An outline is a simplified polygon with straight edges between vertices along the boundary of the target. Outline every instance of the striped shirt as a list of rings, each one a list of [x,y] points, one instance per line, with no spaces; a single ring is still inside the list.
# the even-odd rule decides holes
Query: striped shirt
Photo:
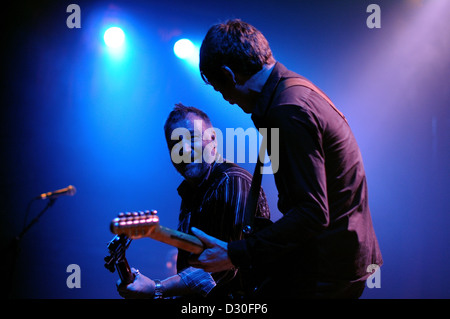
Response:
[[[247,197],[250,189],[252,177],[250,173],[237,165],[224,160],[223,164],[215,162],[202,183],[197,188],[184,180],[178,188],[178,192],[182,199],[179,218],[178,230],[190,234],[190,228],[195,227],[214,237],[226,242],[243,239],[243,232],[244,214]],[[208,273],[201,269],[190,267],[187,261],[189,253],[179,249],[177,263],[178,274],[184,282],[193,292],[206,296],[216,287],[227,294],[233,290],[243,288],[236,286],[240,275],[237,269],[216,273]],[[264,192],[261,188],[256,216],[270,219],[270,213]]]

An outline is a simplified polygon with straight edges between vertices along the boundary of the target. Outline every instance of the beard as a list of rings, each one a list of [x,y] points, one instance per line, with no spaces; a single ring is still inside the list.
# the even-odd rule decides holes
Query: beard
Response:
[[[206,161],[202,161],[201,163],[190,163],[186,164],[181,167],[177,168],[178,172],[187,180],[192,183],[197,184],[199,184],[203,179],[205,175],[209,170],[212,165],[212,164],[207,163]]]

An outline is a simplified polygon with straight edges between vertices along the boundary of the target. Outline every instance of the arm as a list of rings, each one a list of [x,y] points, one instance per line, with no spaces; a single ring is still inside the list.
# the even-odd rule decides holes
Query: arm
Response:
[[[245,204],[246,199],[250,185],[250,179],[245,179],[241,175],[235,176],[230,176],[225,177],[215,189],[211,190],[211,195],[204,204],[203,209],[204,214],[199,222],[202,226],[209,230],[216,236],[228,241],[242,239],[242,226]],[[167,278],[161,282],[165,297],[174,296],[198,294],[205,296],[217,285],[225,284],[235,277],[237,270],[233,269],[232,265],[228,265],[223,269],[204,270],[191,267],[187,267],[175,276]],[[118,284],[119,293],[126,298],[152,298],[154,293],[154,281],[141,274],[136,277],[134,282],[125,287]],[[178,258],[184,260],[187,255],[183,252]],[[226,248],[226,242],[219,240],[222,248]],[[191,228],[194,234],[198,235],[195,228]],[[269,215],[268,208],[266,208],[265,214]],[[184,266],[185,263],[180,260]]]
[[[202,274],[199,273],[204,271],[202,269],[189,269],[173,276],[167,278],[161,281],[163,297],[167,297],[191,295],[196,290],[202,290],[206,289],[208,291],[215,286],[209,281],[208,283],[209,274],[205,273],[206,276],[203,275],[203,281],[201,280]],[[155,289],[155,281],[137,271],[136,269],[132,268],[132,272],[135,276],[133,283],[124,286],[119,279],[117,283],[117,290],[122,297],[129,299],[149,299],[154,297]],[[198,278],[198,289],[190,287],[189,282],[190,278]],[[192,274],[197,271],[197,276]]]
[[[279,197],[278,207],[284,216],[272,225],[256,233],[245,241],[238,241],[229,244],[229,255],[232,261],[237,267],[274,261],[279,257],[305,244],[310,238],[314,237],[327,227],[330,222],[327,193],[327,184],[322,132],[319,121],[316,117],[304,108],[296,105],[285,105],[272,108],[267,116],[269,127],[279,127],[279,169],[275,176]],[[271,157],[278,155],[272,152]]]

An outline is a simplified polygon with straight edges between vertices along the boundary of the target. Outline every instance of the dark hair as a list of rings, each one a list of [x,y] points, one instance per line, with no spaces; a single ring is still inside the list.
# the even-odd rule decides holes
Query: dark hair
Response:
[[[186,106],[180,103],[176,103],[174,109],[170,113],[164,125],[164,130],[166,138],[170,136],[171,132],[168,132],[172,124],[177,122],[187,117],[188,114],[191,113],[196,115],[202,119],[207,125],[212,126],[209,118],[207,114],[199,109],[191,106]]]
[[[218,24],[212,26],[207,33],[202,43],[200,50],[200,71],[205,82],[207,83],[212,80],[221,82],[221,68],[226,65],[234,72],[249,76],[254,74],[261,70],[264,64],[268,64],[276,62],[273,55],[268,42],[261,32],[251,25],[238,19],[234,19]]]

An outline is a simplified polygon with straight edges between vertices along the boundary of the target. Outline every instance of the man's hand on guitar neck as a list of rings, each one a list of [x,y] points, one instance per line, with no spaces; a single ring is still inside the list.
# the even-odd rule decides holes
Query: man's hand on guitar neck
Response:
[[[218,272],[233,269],[234,267],[229,257],[227,248],[228,244],[214,237],[208,235],[202,231],[192,226],[192,233],[202,241],[205,247],[204,251],[199,255],[192,255],[189,260],[189,264],[194,267],[203,269],[208,272]]]
[[[132,272],[135,276],[134,282],[127,285],[121,283],[120,278],[117,282],[117,289],[119,293],[123,298],[130,299],[150,299],[155,297],[155,281],[142,274],[134,268],[130,268]],[[192,294],[192,291],[188,288],[179,275],[175,275],[165,279],[161,281],[163,297],[179,296]]]
[[[142,274],[137,270],[135,268],[131,268],[132,273],[136,276],[133,282],[127,285],[123,284],[120,279],[116,283],[119,294],[124,298],[129,299],[144,299],[153,298],[154,294],[155,286],[155,282],[149,278]]]
[[[191,255],[189,262],[193,267],[201,268],[208,272],[218,272],[233,269],[234,266],[228,256],[227,247],[228,244],[201,231],[193,227],[192,230],[195,236],[199,238],[204,245],[205,249],[200,255]],[[155,293],[155,281],[142,274],[134,268],[131,268],[131,272],[134,274],[135,278],[133,282],[127,285],[123,284],[118,280],[117,285],[117,289],[120,295],[124,298],[153,298]],[[164,293],[164,297],[187,295],[192,293],[183,281],[180,276],[175,275],[160,282]]]

